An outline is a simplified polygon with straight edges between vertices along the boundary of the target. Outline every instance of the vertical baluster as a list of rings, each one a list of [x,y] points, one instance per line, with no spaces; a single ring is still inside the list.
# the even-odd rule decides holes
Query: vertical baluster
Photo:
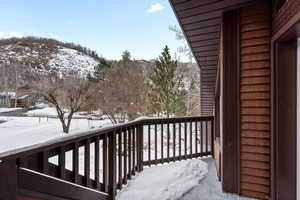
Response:
[[[179,123],[179,159],[181,159],[181,153],[182,155],[181,148],[181,125],[183,124]]]
[[[195,124],[195,154],[199,153],[198,152],[198,130],[197,123],[198,125],[197,119],[194,124]]]
[[[133,127],[133,135],[132,139],[133,137],[133,143],[132,141],[133,145],[133,175],[135,175],[136,167],[136,129],[137,128]]]
[[[214,120],[211,120],[211,153],[214,158]]]
[[[108,183],[109,188],[108,189],[108,194],[112,197],[110,198],[115,199],[116,191],[117,188],[116,183],[116,131],[109,133],[109,151],[108,155],[109,157],[108,161],[109,161]]]
[[[59,178],[63,179],[64,181],[65,177],[65,149],[62,145],[60,148],[59,159],[58,168],[59,166]]]
[[[206,135],[205,140],[206,138],[206,155],[208,155],[208,130],[207,121],[205,121],[205,131]]]
[[[99,178],[100,180],[99,167],[100,152],[99,145],[99,136],[96,136],[95,139],[95,147],[94,160],[95,164],[94,162],[95,170],[94,168],[95,172],[95,179],[96,185],[95,185],[97,190],[99,190],[100,189]]]
[[[120,131],[117,132],[118,136],[118,189],[121,189],[122,187],[122,132]]]
[[[149,165],[150,167],[151,155],[151,127],[152,126],[148,125],[148,157]]]
[[[140,172],[143,171],[144,154],[144,149],[143,151],[144,147],[144,129],[143,125],[140,125],[140,168],[139,166]]]
[[[203,133],[204,135],[203,130],[203,122],[201,119],[200,124],[200,129],[201,139],[200,144],[201,152],[201,156],[203,156]]]
[[[163,134],[163,129],[164,127],[162,122],[161,124],[161,163],[163,163],[164,154],[163,156],[164,152],[164,144],[162,143],[164,143],[163,139],[164,141]]]
[[[131,137],[131,130],[132,130],[130,126],[128,129],[128,178],[131,179],[131,172],[132,170],[131,165],[132,161],[131,156],[132,158],[131,154],[132,150]]]
[[[49,155],[48,157],[48,151],[43,151],[42,154],[42,173],[47,174],[48,174],[48,168],[49,166],[48,159]]]
[[[184,158],[187,159],[187,122],[184,122]]]
[[[108,152],[107,147],[108,147],[107,142],[107,135],[105,132],[103,142],[103,157],[102,155],[103,159],[103,186],[104,186],[103,190],[104,192],[108,192],[108,154],[107,156]]]
[[[193,136],[192,125],[193,121],[191,119],[190,123],[190,127],[189,125],[190,131],[190,156],[192,159],[193,155],[192,157],[193,151],[192,152],[193,142]]]
[[[167,124],[167,162],[171,161],[169,160],[170,154],[170,130],[169,121]]]
[[[158,154],[157,149],[157,125],[155,122],[155,163],[157,166],[157,152]]]
[[[174,121],[173,126],[173,160],[175,163],[176,149],[176,124]]]
[[[85,142],[85,156],[84,167],[85,165],[84,170],[85,172],[84,173],[86,181],[86,187],[90,187],[91,186],[90,175],[90,141],[88,138]]]
[[[77,142],[75,142],[74,145],[72,160],[73,174],[74,175],[73,179],[74,183],[78,183],[79,181],[79,175],[78,177],[79,173],[79,146]]]
[[[127,130],[125,129],[124,128],[123,135],[124,133],[123,137],[124,149],[123,164],[124,168],[123,170],[124,176],[123,183],[126,184],[127,184]]]

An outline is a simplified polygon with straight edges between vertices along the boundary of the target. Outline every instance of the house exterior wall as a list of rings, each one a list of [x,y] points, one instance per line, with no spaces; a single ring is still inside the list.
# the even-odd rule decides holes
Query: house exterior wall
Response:
[[[271,14],[270,5],[262,2],[252,6],[240,9],[240,194],[246,196],[264,199],[269,199],[271,195],[271,44]]]

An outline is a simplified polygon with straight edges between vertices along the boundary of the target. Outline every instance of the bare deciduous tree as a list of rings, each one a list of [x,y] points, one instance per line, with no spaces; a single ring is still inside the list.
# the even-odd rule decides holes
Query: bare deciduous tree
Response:
[[[108,71],[106,75],[105,80],[98,82],[98,92],[99,106],[103,112],[107,114],[111,119],[113,123],[117,123],[119,120],[123,121],[128,120],[132,120],[142,114],[146,111],[147,97],[146,93],[149,89],[147,87],[145,83],[145,78],[140,67],[136,62],[132,61],[123,61],[113,63],[111,68]]]
[[[58,116],[61,122],[63,128],[63,132],[68,133],[69,131],[73,115],[77,112],[84,106],[86,106],[87,101],[93,94],[91,83],[77,75],[70,75],[64,78],[60,78],[55,74],[51,74],[51,75],[41,78],[41,80],[37,81],[33,84],[33,91],[41,95],[51,104],[55,106]]]

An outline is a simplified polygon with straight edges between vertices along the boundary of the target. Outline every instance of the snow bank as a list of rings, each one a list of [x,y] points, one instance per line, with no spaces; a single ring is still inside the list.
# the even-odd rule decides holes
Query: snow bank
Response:
[[[10,112],[22,109],[23,108],[0,108],[0,113]]]
[[[45,107],[45,108],[28,111],[27,114],[26,112],[27,116],[42,116],[57,117],[57,112],[55,108],[53,107]]]
[[[195,160],[191,160],[178,162],[164,165],[147,168],[141,173],[131,182],[129,182],[128,186],[120,191],[120,192],[117,196],[117,200],[130,200],[134,199],[139,200],[174,200],[179,199],[186,193],[198,185],[200,180],[204,178],[208,172],[208,164],[201,160],[197,159]]]

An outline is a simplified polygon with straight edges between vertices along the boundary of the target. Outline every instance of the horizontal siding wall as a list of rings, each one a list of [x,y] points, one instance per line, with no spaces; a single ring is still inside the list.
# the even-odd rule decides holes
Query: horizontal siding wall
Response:
[[[270,39],[271,35],[271,21],[269,5],[262,3],[257,4],[257,5],[240,9],[240,58],[241,62],[240,67],[240,189],[241,195],[263,199],[269,199],[270,196],[271,184],[270,176],[271,166],[270,162],[271,158],[271,130],[271,65],[270,61],[271,55]]]

